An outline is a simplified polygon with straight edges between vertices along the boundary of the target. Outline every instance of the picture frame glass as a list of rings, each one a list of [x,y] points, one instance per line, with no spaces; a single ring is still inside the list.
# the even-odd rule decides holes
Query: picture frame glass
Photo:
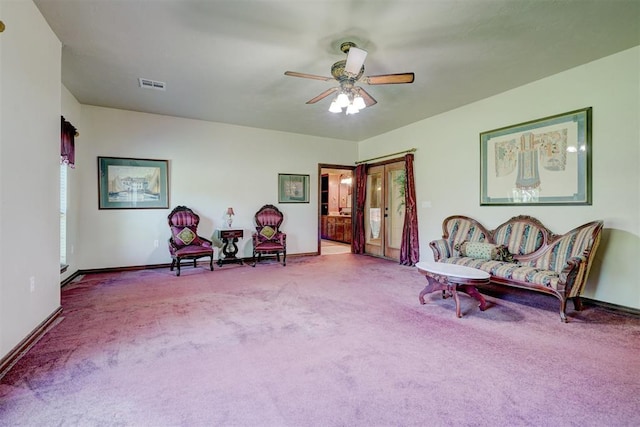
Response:
[[[309,175],[291,174],[278,174],[278,199],[279,203],[309,203]]]
[[[108,157],[98,157],[98,171],[99,209],[169,209],[168,160],[143,159]]]
[[[480,205],[591,205],[591,107],[587,108],[481,133],[480,138]]]

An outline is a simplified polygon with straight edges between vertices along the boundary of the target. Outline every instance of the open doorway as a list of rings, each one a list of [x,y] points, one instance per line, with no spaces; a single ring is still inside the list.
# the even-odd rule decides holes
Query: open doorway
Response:
[[[318,254],[323,255],[328,255],[352,252],[351,246],[352,242],[353,229],[352,217],[354,202],[354,166],[319,164],[319,180],[318,243]]]

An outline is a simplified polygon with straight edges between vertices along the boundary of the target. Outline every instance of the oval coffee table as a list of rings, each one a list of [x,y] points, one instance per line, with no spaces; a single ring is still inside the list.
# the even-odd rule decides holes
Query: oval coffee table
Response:
[[[453,296],[456,306],[456,314],[458,318],[462,317],[460,309],[460,305],[457,291],[463,292],[479,301],[479,307],[482,312],[486,309],[486,302],[484,298],[478,291],[476,286],[481,285],[486,285],[490,283],[490,276],[487,272],[474,268],[452,264],[443,263],[428,261],[419,262],[415,265],[419,272],[426,277],[428,284],[421,292],[419,296],[419,300],[421,304],[425,304],[424,295],[441,290],[444,298],[446,298],[448,294]]]

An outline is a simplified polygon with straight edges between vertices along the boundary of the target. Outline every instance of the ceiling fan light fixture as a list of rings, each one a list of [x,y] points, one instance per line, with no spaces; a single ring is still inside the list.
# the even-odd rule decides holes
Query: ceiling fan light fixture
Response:
[[[326,81],[335,80],[339,85],[326,90],[305,103],[314,104],[334,94],[337,95],[333,100],[328,111],[336,113],[341,112],[347,109],[346,114],[354,114],[378,103],[360,84],[379,85],[413,83],[414,77],[414,72],[364,76],[365,70],[364,63],[367,56],[367,52],[356,47],[355,43],[347,41],[340,44],[340,49],[348,58],[335,62],[331,68],[331,77],[321,76],[291,71],[285,71],[285,75],[289,76]]]
[[[342,112],[342,108],[338,105],[337,101],[334,99],[331,103],[329,109],[330,112],[335,113],[340,113]]]
[[[352,114],[356,114],[360,111],[359,110],[354,104],[349,104],[346,110],[346,113],[347,115]]]
[[[342,92],[337,96],[336,101],[339,107],[343,108],[348,106],[350,103],[348,95],[344,92]]]
[[[366,108],[366,105],[364,101],[363,97],[358,94],[354,97],[353,102],[354,107],[355,107],[359,110]]]
[[[367,52],[354,46],[349,49],[346,63],[345,68],[345,72],[354,76],[359,74],[364,64],[367,54]]]

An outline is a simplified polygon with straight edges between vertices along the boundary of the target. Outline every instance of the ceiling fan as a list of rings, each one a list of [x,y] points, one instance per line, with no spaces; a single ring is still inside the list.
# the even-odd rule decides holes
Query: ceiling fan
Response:
[[[338,80],[339,86],[331,88],[306,102],[308,104],[313,104],[337,92],[337,94],[330,106],[329,111],[336,113],[342,112],[346,107],[346,114],[354,114],[367,107],[374,105],[378,102],[365,90],[356,84],[380,85],[385,84],[395,84],[412,83],[414,79],[414,72],[368,76],[364,76],[364,62],[368,52],[358,48],[354,42],[343,42],[340,47],[341,51],[347,54],[347,59],[336,62],[331,68],[332,77],[328,77],[290,71],[286,71],[284,75],[296,77],[327,81]]]

